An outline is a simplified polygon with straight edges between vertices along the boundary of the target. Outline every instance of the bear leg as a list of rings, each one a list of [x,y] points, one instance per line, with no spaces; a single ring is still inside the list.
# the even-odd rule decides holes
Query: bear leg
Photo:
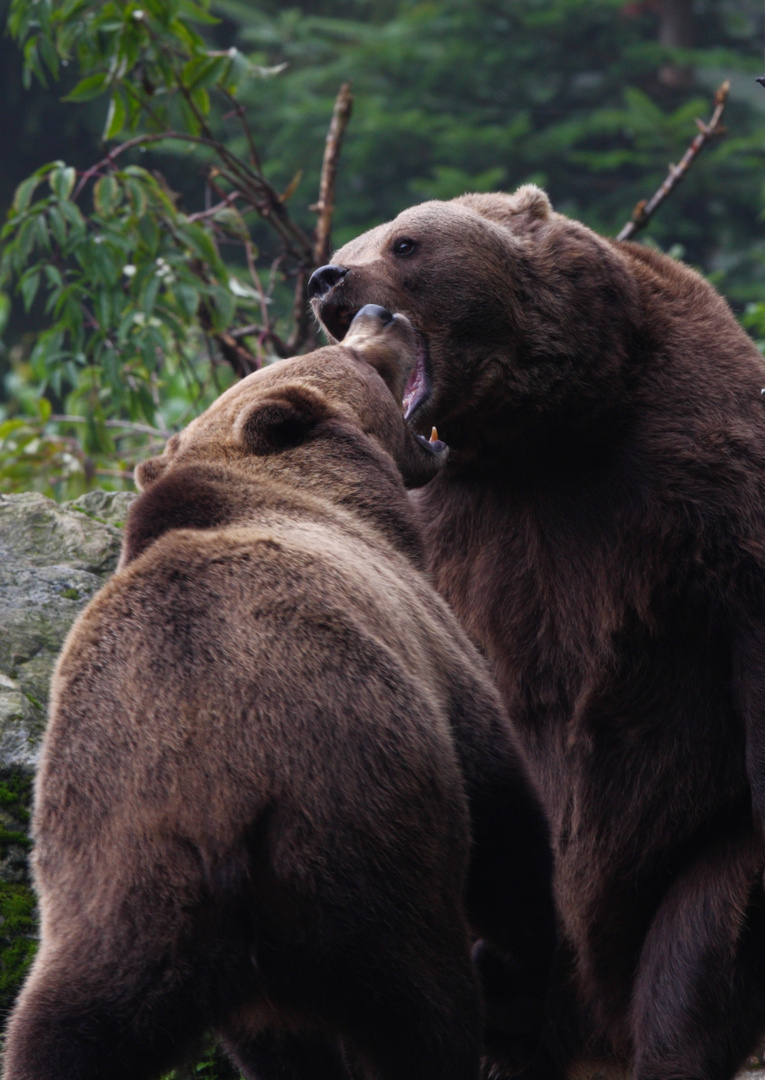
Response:
[[[269,1030],[252,1037],[243,1037],[223,1032],[223,1047],[233,1063],[248,1080],[334,1080],[350,1080],[350,1074],[341,1048],[337,1040],[317,1034],[284,1032]]]
[[[428,987],[420,978],[408,982],[398,973],[379,966],[375,976],[380,984],[381,993],[367,993],[360,987],[358,1015],[348,1029],[348,1044],[355,1060],[359,1061],[365,1076],[382,1080],[479,1080],[481,1055],[482,1011],[476,976],[466,950],[466,969],[456,979],[454,971],[449,985],[434,980]]]
[[[641,953],[633,996],[631,1021],[634,1044],[634,1080],[674,1080],[684,1076],[696,1080],[729,1080],[756,1046],[765,1024],[765,903],[762,882],[762,852],[750,834],[743,834],[707,849],[672,886],[652,922]]]
[[[14,1009],[8,1027],[4,1059],[4,1080],[153,1080],[197,1050],[209,1021],[198,988],[206,979],[188,957],[157,958],[138,955],[140,950],[110,950],[95,940],[56,954],[43,946]]]

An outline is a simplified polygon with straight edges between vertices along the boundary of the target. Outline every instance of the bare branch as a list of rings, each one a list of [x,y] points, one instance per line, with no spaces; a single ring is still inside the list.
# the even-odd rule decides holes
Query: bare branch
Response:
[[[351,116],[353,100],[349,83],[344,83],[340,88],[335,103],[332,117],[326,140],[321,176],[318,202],[312,207],[319,215],[314,234],[314,266],[320,266],[328,262],[330,251],[330,237],[335,195],[335,184],[340,152],[344,133]]]
[[[287,356],[296,354],[306,344],[315,345],[315,337],[307,294],[307,286],[313,267],[303,265],[297,271],[292,313],[293,331],[286,344]]]
[[[684,177],[697,157],[707,144],[726,133],[725,128],[720,125],[720,120],[725,107],[729,91],[729,83],[727,79],[718,89],[715,95],[715,108],[708,125],[699,119],[696,120],[698,132],[678,165],[671,164],[667,178],[649,200],[641,200],[634,209],[631,220],[622,229],[617,236],[617,240],[628,240],[645,227],[662,202],[667,198]]]
[[[158,429],[147,425],[115,420],[105,420],[104,425],[108,428],[127,431],[125,432],[149,435],[161,439],[167,439],[170,433],[167,429]],[[54,414],[49,417],[50,422],[82,424],[87,424],[89,421],[87,417],[67,414]]]
[[[232,114],[237,116],[248,144],[250,154],[251,164],[258,172],[262,172],[259,156],[254,141],[252,133],[246,118],[246,113],[243,105],[237,101],[235,97],[228,91],[222,88],[222,92],[231,105]]]

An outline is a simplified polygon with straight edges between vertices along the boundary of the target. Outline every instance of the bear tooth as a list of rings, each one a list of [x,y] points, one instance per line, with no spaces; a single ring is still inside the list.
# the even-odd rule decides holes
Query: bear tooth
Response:
[[[437,430],[435,426],[433,426],[432,429],[429,442],[433,443],[438,441],[438,434]]]

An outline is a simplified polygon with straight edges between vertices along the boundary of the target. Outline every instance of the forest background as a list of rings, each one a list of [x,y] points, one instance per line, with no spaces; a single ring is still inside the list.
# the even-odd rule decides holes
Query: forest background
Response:
[[[354,100],[337,167],[332,240],[337,245],[417,201],[536,182],[546,187],[556,208],[614,236],[639,202],[655,190],[696,132],[695,117],[708,118],[716,86],[728,79],[727,136],[711,144],[640,237],[700,268],[723,293],[755,338],[765,338],[765,91],[754,79],[763,72],[762,0],[314,0],[310,3],[168,0],[0,0],[0,18],[11,28],[0,43],[0,220],[7,220],[0,244],[0,492],[34,488],[69,498],[93,485],[129,488],[132,464],[158,449],[167,433],[187,421],[239,375],[274,357],[316,345],[302,290],[312,263],[322,258],[314,233],[325,139],[339,86],[348,81]],[[159,138],[170,129],[184,138]]]

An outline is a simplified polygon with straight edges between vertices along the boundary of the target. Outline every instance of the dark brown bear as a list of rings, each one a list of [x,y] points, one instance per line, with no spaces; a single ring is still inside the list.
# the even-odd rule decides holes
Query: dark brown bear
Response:
[[[482,660],[421,572],[421,542],[403,482],[421,485],[442,467],[443,447],[412,435],[397,405],[417,350],[409,323],[378,309],[362,313],[346,343],[257,372],[230,390],[137,473],[143,494],[130,514],[120,569],[76,622],[58,663],[36,791],[34,868],[41,910],[41,948],[9,1024],[4,1080],[154,1080],[192,1051],[206,1029],[215,1029],[248,1078],[273,1068],[274,1039],[293,1049],[288,1066],[313,1077],[344,1076],[343,1057],[329,1048],[335,1036],[361,1075],[390,1080],[478,1080],[482,1006],[469,950],[474,932],[490,936],[516,959],[531,1009],[540,1005],[545,983],[530,961],[554,936],[547,826]]]
[[[552,211],[545,194],[530,184],[513,195],[475,195],[417,206],[346,245],[311,281],[315,311],[337,340],[361,305],[374,302],[407,314],[420,335],[421,351],[403,397],[409,421],[419,431],[434,425],[453,450],[442,474],[414,497],[421,511],[433,576],[473,639],[488,655],[545,803],[554,838],[557,900],[571,960],[583,1038],[632,1066],[636,1080],[728,1080],[755,1045],[765,1026],[765,898],[763,894],[765,795],[765,405],[765,363],[718,294],[697,274],[652,249],[606,239]]]

